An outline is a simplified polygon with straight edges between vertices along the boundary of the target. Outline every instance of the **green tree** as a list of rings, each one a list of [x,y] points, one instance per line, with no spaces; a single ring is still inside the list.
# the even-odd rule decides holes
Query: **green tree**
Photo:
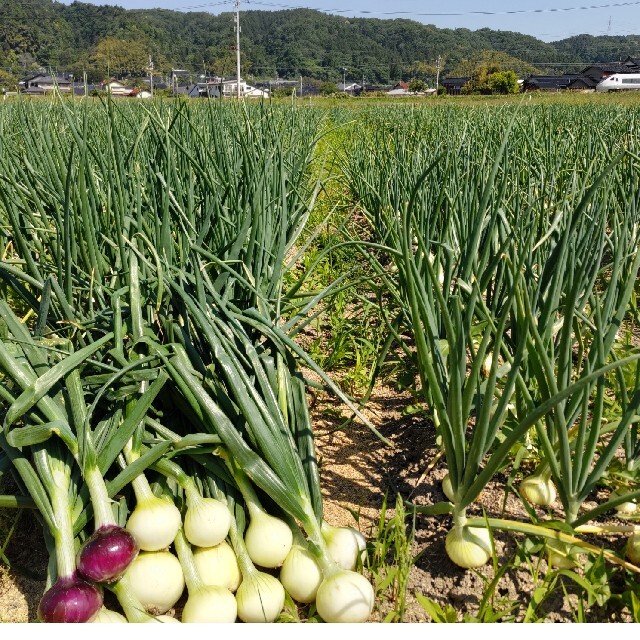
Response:
[[[8,91],[16,91],[18,86],[18,80],[17,76],[11,73],[0,68],[0,95],[1,95]]]
[[[105,38],[95,46],[93,58],[97,68],[109,75],[116,75],[122,77],[128,75],[145,75],[149,60],[148,48],[144,43],[114,38]]]
[[[465,61],[456,67],[451,75],[470,76],[470,80],[463,88],[463,94],[476,94],[513,93],[518,91],[518,85],[517,80],[519,75],[528,75],[540,72],[536,68],[505,53],[493,51],[482,51],[474,59]]]
[[[423,92],[426,90],[427,86],[424,80],[413,78],[408,84],[408,88],[409,92],[415,94]]]
[[[490,89],[492,94],[514,94],[519,92],[518,76],[512,71],[499,71],[489,75],[487,79],[487,84]]]
[[[285,87],[281,87],[273,89],[271,93],[271,97],[276,98],[289,98],[293,95],[297,87],[287,86]]]
[[[476,55],[462,61],[455,65],[448,75],[456,77],[472,77],[480,75],[483,73],[489,74],[500,71],[512,71],[519,77],[540,73],[540,70],[529,63],[501,51],[483,50]]]
[[[332,82],[324,82],[319,86],[320,94],[325,96],[333,94],[337,92],[337,85]]]

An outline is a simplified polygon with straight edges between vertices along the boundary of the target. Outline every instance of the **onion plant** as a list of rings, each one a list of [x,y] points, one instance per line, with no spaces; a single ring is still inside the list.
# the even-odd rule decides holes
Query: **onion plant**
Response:
[[[599,190],[600,197],[590,200],[589,205],[578,210],[544,262],[545,267],[538,282],[525,293],[525,306],[539,319],[531,332],[529,365],[536,391],[544,399],[570,388],[571,384],[612,360],[615,339],[625,318],[640,264],[637,242],[638,226],[637,199],[632,192],[617,192],[615,179],[612,188],[605,184]],[[610,425],[605,414],[606,380],[600,377],[559,403],[536,426],[549,474],[553,479],[564,508],[566,523],[579,526],[620,503],[636,498],[640,493],[636,488],[579,515],[582,505],[608,470],[622,445],[630,437],[640,402],[640,388],[625,389],[623,376],[614,376],[613,392],[623,401],[621,413]]]
[[[160,611],[171,605],[135,588],[134,577],[173,541],[183,519],[184,534],[192,544],[217,544],[234,531],[234,518],[190,476],[170,465],[169,450],[188,440],[196,450],[215,441],[255,486],[303,526],[327,584],[364,581],[365,599],[345,615],[365,620],[373,604],[373,588],[363,577],[338,569],[321,534],[322,500],[304,379],[298,362],[303,359],[355,412],[359,410],[292,340],[285,318],[309,305],[283,290],[283,273],[298,257],[297,243],[319,188],[307,170],[317,137],[315,114],[209,103],[190,109],[182,105],[119,106],[108,100],[102,109],[61,103],[52,108],[51,122],[27,105],[18,116],[42,132],[42,139],[13,147],[0,157],[0,208],[11,233],[0,269],[14,300],[19,300],[29,322],[24,336],[7,323],[20,359],[38,351],[41,340],[61,339],[68,351],[55,366],[31,360],[32,377],[13,383],[34,388],[15,399],[11,384],[1,386],[13,420],[34,419],[36,428],[8,424],[8,437],[26,447],[60,438],[77,448],[76,462],[86,484],[108,478],[100,496],[106,500],[120,490],[124,496],[116,517],[133,535],[142,550],[121,579],[111,585],[129,618],[140,608]],[[153,492],[152,479],[166,470],[179,489],[170,505]],[[70,416],[44,414],[50,425],[37,413],[56,397],[69,398]],[[86,538],[90,512],[83,502],[74,523],[78,538]],[[90,491],[97,528],[108,521],[92,488],[82,487],[80,494]],[[198,535],[203,524],[223,514],[216,537]]]
[[[460,566],[480,566],[491,556],[492,544],[482,519],[468,521],[466,511],[498,470],[506,464],[511,448],[534,426],[544,442],[545,458],[540,476],[574,485],[557,487],[571,523],[575,524],[575,505],[584,500],[613,458],[635,416],[636,397],[630,400],[600,461],[592,470],[596,446],[601,444],[600,423],[605,373],[637,361],[637,353],[615,363],[609,357],[613,339],[625,313],[639,264],[635,245],[636,209],[632,155],[624,155],[624,162],[612,160],[602,140],[586,138],[610,163],[585,162],[567,142],[539,156],[536,145],[542,140],[531,129],[524,110],[510,114],[510,120],[486,121],[486,135],[472,138],[464,125],[443,145],[436,129],[423,132],[399,125],[384,143],[384,127],[374,144],[365,138],[344,160],[348,183],[370,220],[373,237],[370,243],[357,242],[388,294],[381,312],[390,333],[380,363],[395,341],[415,364],[425,405],[429,407],[450,469],[447,478],[454,524],[445,544],[450,555]],[[571,348],[577,345],[585,368],[577,374]],[[520,523],[489,520],[488,524],[521,530]],[[448,509],[442,504],[424,508],[432,514]],[[594,389],[601,389],[594,407],[588,402]],[[576,421],[580,423],[577,436],[566,432]],[[573,172],[557,172],[559,166],[570,166]],[[494,129],[501,121],[507,132]],[[551,432],[539,432],[543,423]],[[412,345],[402,337],[409,332]],[[532,387],[544,389],[538,396]]]

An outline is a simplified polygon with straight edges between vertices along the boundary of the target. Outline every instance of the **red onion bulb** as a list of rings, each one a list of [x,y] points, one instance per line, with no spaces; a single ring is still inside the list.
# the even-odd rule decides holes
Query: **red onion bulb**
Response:
[[[116,525],[104,525],[95,531],[82,546],[77,557],[77,570],[84,578],[96,582],[111,582],[118,580],[138,554],[139,547],[133,535],[125,529]]]
[[[101,588],[86,581],[75,573],[70,576],[60,577],[49,590],[45,592],[38,606],[38,618],[41,622],[50,623],[83,623],[88,622],[98,613],[103,603],[103,596]]]

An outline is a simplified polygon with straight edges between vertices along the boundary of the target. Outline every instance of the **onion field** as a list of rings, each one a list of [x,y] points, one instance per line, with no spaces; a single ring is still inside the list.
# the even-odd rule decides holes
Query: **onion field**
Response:
[[[257,622],[640,621],[640,331],[637,302],[640,261],[640,103],[534,100],[470,104],[447,99],[426,104],[336,103],[137,102],[65,100],[8,101],[0,106],[0,564],[5,579],[21,574],[16,557],[32,522],[47,561],[37,605],[28,622]],[[398,466],[381,467],[375,519],[360,521],[357,510],[349,523],[332,521],[326,506],[332,499],[317,426],[329,399],[337,433],[367,434],[356,461],[371,449],[397,455],[399,422],[370,400],[382,386],[393,394],[393,407],[411,419],[408,440],[419,464],[419,481],[410,491],[400,482]],[[503,581],[516,571],[528,573],[527,587],[511,599],[500,596]],[[481,577],[475,592],[452,600],[449,588],[469,576]],[[425,568],[441,581],[420,579]],[[423,542],[425,530],[443,532]]]

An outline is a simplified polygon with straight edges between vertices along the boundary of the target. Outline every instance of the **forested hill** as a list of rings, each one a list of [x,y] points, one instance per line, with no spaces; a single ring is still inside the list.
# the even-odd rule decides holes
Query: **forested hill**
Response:
[[[465,67],[489,50],[503,52],[512,65],[526,71],[536,67],[546,72],[571,71],[592,62],[617,60],[640,54],[640,36],[612,37],[580,36],[552,43],[547,43],[519,33],[489,30],[442,29],[405,19],[346,18],[305,9],[278,11],[245,11],[241,12],[243,73],[258,78],[287,78],[312,77],[321,80],[341,80],[343,71],[352,80],[365,79],[370,85],[435,74],[435,61],[440,55],[446,73],[464,75]],[[94,5],[78,2],[68,5],[50,0],[1,0],[0,5],[0,74],[21,76],[40,69],[73,73],[77,78],[86,72],[95,79],[102,78],[108,70],[111,75],[143,74],[151,56],[156,70],[161,73],[174,68],[220,75],[233,73],[235,62],[233,13],[218,15],[160,10],[125,10],[119,7]]]

